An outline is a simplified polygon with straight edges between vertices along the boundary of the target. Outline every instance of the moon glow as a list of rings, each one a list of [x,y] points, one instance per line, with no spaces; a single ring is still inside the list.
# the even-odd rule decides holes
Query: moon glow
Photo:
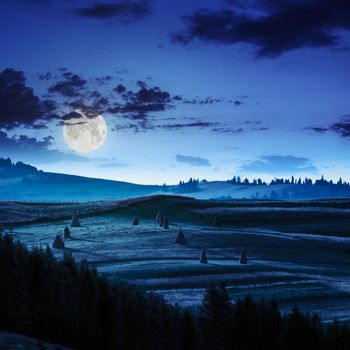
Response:
[[[98,150],[104,143],[107,137],[108,130],[107,125],[102,115],[97,116],[92,118],[88,118],[82,111],[75,112],[81,115],[81,117],[75,117],[71,119],[65,121],[63,128],[63,134],[66,144],[71,148],[77,152],[82,153],[89,153]]]

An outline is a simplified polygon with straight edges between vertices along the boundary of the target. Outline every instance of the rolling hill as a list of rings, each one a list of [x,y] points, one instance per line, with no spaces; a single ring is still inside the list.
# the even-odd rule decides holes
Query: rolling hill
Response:
[[[199,182],[191,179],[187,182],[182,182],[178,185],[143,185],[126,182],[92,178],[65,174],[45,172],[22,162],[12,163],[10,159],[0,158],[0,200],[30,201],[37,202],[75,202],[109,200],[118,200],[158,194],[173,194],[189,196],[198,199],[216,199],[223,200],[246,199],[275,199],[290,200],[332,198],[350,198],[350,187],[349,183],[335,184],[320,179],[314,183],[280,183],[270,184],[244,183],[234,184],[230,181],[216,181],[208,182],[204,180]]]

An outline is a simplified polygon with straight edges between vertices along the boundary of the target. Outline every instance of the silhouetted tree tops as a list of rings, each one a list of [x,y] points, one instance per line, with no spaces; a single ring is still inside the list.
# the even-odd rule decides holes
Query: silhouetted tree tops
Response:
[[[290,179],[276,178],[272,179],[269,183],[263,181],[259,178],[251,181],[247,178],[242,181],[241,176],[235,176],[230,180],[226,181],[234,185],[251,185],[256,186],[265,185],[263,186],[270,185],[292,185],[290,184],[299,185],[319,185],[330,186],[334,185],[339,186],[350,186],[350,182],[344,182],[341,177],[336,184],[331,180],[327,181],[322,174],[321,179],[318,179],[313,182],[312,179],[308,178],[307,177],[303,179],[299,178],[300,179],[296,180],[293,175]]]
[[[26,164],[20,161],[15,163],[9,158],[4,158],[0,157],[0,168],[13,169],[19,170],[32,172],[36,172],[38,171],[37,168],[28,164]]]
[[[347,327],[335,322],[327,327],[321,324],[319,317],[314,315],[304,315],[295,308],[289,314],[282,316],[275,300],[256,303],[249,296],[233,304],[224,285],[210,286],[204,294],[201,307],[197,311],[184,310],[168,305],[160,298],[153,294],[146,294],[122,282],[110,281],[100,275],[84,260],[78,265],[71,256],[66,254],[59,260],[54,257],[49,247],[45,249],[35,248],[30,252],[19,242],[14,242],[11,235],[0,236],[0,330],[24,334],[47,341],[57,343],[79,349],[108,349],[201,350],[256,350],[284,350],[294,349],[341,350],[350,349],[350,333]]]
[[[198,178],[197,180],[190,178],[188,182],[180,181],[178,185],[177,192],[180,193],[188,193],[195,192],[199,191],[199,185],[198,187],[199,182]]]

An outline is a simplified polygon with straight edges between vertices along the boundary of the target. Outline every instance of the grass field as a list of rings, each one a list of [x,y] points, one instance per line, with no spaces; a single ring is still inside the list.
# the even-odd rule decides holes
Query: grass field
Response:
[[[158,293],[171,303],[194,307],[200,304],[203,291],[208,284],[223,282],[227,284],[230,296],[234,300],[248,293],[255,298],[277,298],[283,310],[289,310],[295,303],[307,312],[318,311],[326,322],[336,317],[340,320],[350,322],[350,200],[285,202],[281,201],[201,201],[183,197],[155,196],[125,201],[59,204],[0,202],[0,218],[6,232],[11,230],[16,237],[29,246],[51,244],[57,233],[63,234],[63,230],[73,213],[79,215],[83,227],[71,229],[71,239],[65,240],[65,251],[72,253],[77,261],[85,258],[102,273],[112,279],[124,279],[146,290]],[[170,220],[170,230],[165,230],[156,224],[155,215],[161,210]],[[173,243],[180,228],[186,234],[187,246],[181,246]],[[241,265],[238,260],[242,247],[247,251],[248,265]],[[202,249],[206,248],[209,264],[199,264],[199,258]],[[131,223],[134,216],[140,218],[140,225],[134,227]],[[54,249],[55,255],[61,256],[64,251]],[[213,226],[213,218],[217,216],[218,226]]]

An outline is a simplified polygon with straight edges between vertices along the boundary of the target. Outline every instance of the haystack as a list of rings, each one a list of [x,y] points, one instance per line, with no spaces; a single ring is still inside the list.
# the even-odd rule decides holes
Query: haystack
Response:
[[[70,226],[73,227],[79,227],[81,226],[78,218],[75,214],[72,218]]]
[[[219,226],[219,221],[218,217],[215,216],[213,222],[213,226]]]
[[[52,244],[52,248],[59,249],[63,249],[65,245],[64,246],[64,241],[62,239],[59,234],[57,234]]]
[[[162,214],[159,219],[159,226],[162,227],[163,227],[165,218]]]
[[[164,229],[169,229],[169,223],[167,217],[164,217],[163,226]]]
[[[66,239],[70,238],[70,231],[68,227],[66,226],[64,229],[64,239]]]
[[[186,245],[187,244],[185,236],[183,232],[184,231],[179,231],[175,240],[175,244],[184,245]]]
[[[163,215],[164,214],[160,211],[159,211],[156,216],[156,223],[159,224],[160,224],[160,220]]]
[[[134,217],[132,221],[132,225],[136,225],[134,226],[139,225],[139,219],[136,217]]]
[[[239,263],[242,264],[247,264],[247,260],[245,251],[246,250],[242,249],[241,254],[239,259]]]
[[[206,252],[205,250],[202,250],[200,257],[200,263],[202,263],[207,264],[208,262]]]

